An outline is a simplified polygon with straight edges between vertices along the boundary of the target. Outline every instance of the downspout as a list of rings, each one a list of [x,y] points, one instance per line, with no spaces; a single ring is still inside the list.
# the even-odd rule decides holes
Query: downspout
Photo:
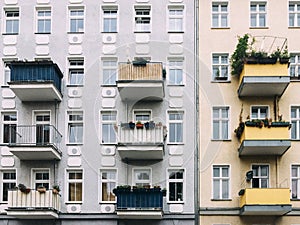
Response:
[[[198,85],[199,79],[199,51],[198,47],[199,41],[199,33],[198,35],[199,27],[198,19],[199,15],[199,0],[194,0],[194,23],[195,27],[194,34],[194,89],[195,95],[194,99],[195,103],[195,111],[194,109],[195,117],[194,116],[196,125],[194,132],[195,138],[195,142],[194,165],[194,214],[195,218],[194,219],[194,223],[195,225],[199,225],[200,223],[199,214],[200,216],[199,193],[200,182],[199,175],[200,177],[199,170],[199,145],[198,141],[200,137],[199,120],[199,83]]]

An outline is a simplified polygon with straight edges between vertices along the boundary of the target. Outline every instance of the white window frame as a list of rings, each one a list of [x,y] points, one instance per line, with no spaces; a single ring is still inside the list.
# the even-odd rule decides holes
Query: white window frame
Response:
[[[0,178],[1,182],[0,180],[1,185],[0,190],[1,188],[0,198],[0,202],[3,203],[7,203],[8,201],[9,200],[5,201],[3,200],[4,194],[3,196],[4,189],[3,185],[6,183],[8,183],[12,185],[12,186],[16,186],[17,184],[17,173],[16,169],[1,169],[0,172]],[[4,173],[15,173],[15,179],[4,179],[3,177]]]
[[[184,65],[184,59],[182,58],[168,58],[168,70],[167,74],[168,78],[168,85],[175,86],[181,86],[185,84],[185,80]],[[171,70],[175,70],[174,71],[176,75],[176,79],[171,78]],[[176,81],[180,75],[181,72],[181,82]],[[173,80],[175,81],[172,81]]]
[[[265,120],[263,119],[269,118],[270,113],[270,109],[268,105],[254,105],[250,107],[250,118],[251,120],[256,119]],[[258,109],[258,117],[254,117],[253,114],[253,109],[256,108]],[[262,116],[261,113],[262,115],[261,110],[263,109],[267,109],[267,113],[266,111],[267,116],[265,117]]]
[[[183,144],[185,141],[185,112],[183,111],[167,111],[167,115],[168,133],[169,133],[168,138],[168,144]],[[176,141],[170,141],[171,133],[170,124],[174,124],[172,123],[178,124],[182,124],[182,138],[181,136],[182,141],[174,140]],[[174,120],[169,117],[172,114],[181,114],[182,116],[182,120]],[[175,140],[176,138],[176,133],[175,135]]]
[[[289,1],[288,4],[288,26],[291,27],[300,27],[300,21],[298,21],[298,17],[300,17],[300,1]],[[290,5],[293,5],[293,9],[291,11]],[[292,21],[292,25],[291,23]]]
[[[118,6],[116,5],[104,5],[106,6],[102,6],[102,29],[101,29],[103,33],[117,33],[119,29],[119,13]],[[116,20],[116,30],[112,30],[113,26],[111,26],[111,23],[110,23],[109,28],[107,31],[105,28],[105,22],[104,22],[106,19],[110,21],[110,22],[113,20]],[[115,13],[111,13],[115,11],[117,12]],[[104,13],[106,12],[111,12],[109,13]]]
[[[290,181],[291,187],[290,186],[291,193],[291,199],[300,199],[300,165],[298,164],[292,164],[291,167],[291,183]],[[296,185],[297,185],[295,192],[296,191],[297,196],[293,197],[293,192],[294,190],[293,185],[293,181],[296,181]],[[293,168],[297,169],[296,170],[297,174],[296,176],[293,176]]]
[[[84,170],[82,169],[67,169],[66,172],[66,177],[65,181],[66,181],[65,187],[66,187],[65,195],[66,197],[65,202],[68,203],[83,203],[84,201]],[[71,183],[80,183],[82,184],[81,193],[81,197],[82,197],[81,201],[73,201],[69,200],[69,184]],[[69,176],[70,173],[80,173],[80,171],[82,175],[82,179],[70,179]]]
[[[101,59],[102,67],[102,85],[107,86],[112,85],[116,85],[116,81],[118,76],[118,59],[116,58],[103,58]],[[106,73],[105,71],[107,71],[109,75],[109,77],[105,77]]]
[[[142,167],[144,168],[139,167],[141,168],[133,168],[132,171],[132,185],[135,186],[141,186],[143,187],[149,185],[151,186],[152,184],[152,169],[147,167]],[[137,176],[138,173],[144,173],[148,174],[149,178],[150,179],[143,179],[139,180]]]
[[[294,140],[299,140],[300,138],[300,106],[291,106],[290,116],[291,120],[292,127],[291,128],[291,139]],[[294,117],[292,117],[292,110],[295,109],[296,111],[296,116]],[[295,137],[293,137],[293,133],[295,130]]]
[[[168,168],[167,171],[167,203],[184,203],[186,198],[186,172],[184,168]],[[170,200],[170,183],[182,183],[182,199],[176,200]],[[170,172],[175,172],[178,171],[182,171],[183,174],[182,175],[183,178],[174,179],[170,179]],[[177,194],[178,196],[178,193]]]
[[[84,33],[85,27],[85,11],[84,7],[69,7],[68,11],[69,19],[69,32],[72,33]],[[73,19],[76,23],[75,30],[72,30],[72,23]],[[80,21],[82,21],[82,27],[83,25],[82,29],[79,24],[80,24]],[[73,13],[71,12],[76,12],[76,14],[74,15],[70,15]],[[84,12],[83,13],[82,15],[81,15],[77,13]]]
[[[229,5],[228,1],[221,1],[215,2],[216,1],[212,2],[211,10],[212,15],[211,24],[212,28],[228,28],[229,26]],[[226,25],[222,25],[222,19],[225,14],[226,18]],[[214,16],[217,16],[217,25],[214,25]],[[214,11],[214,5],[217,5],[218,10],[216,11]],[[226,6],[226,11],[222,11],[222,6]]]
[[[5,125],[13,125],[17,126],[18,124],[18,116],[16,111],[2,111],[1,115],[2,125],[2,130],[1,143],[7,144],[9,143],[4,142],[4,138],[5,132],[4,133]],[[5,120],[5,115],[15,115],[16,120]],[[16,142],[17,140],[17,133],[16,133],[14,138],[15,138]],[[10,136],[9,139],[11,139]]]
[[[16,35],[20,33],[20,9],[18,8],[4,8],[4,21],[3,19],[4,24],[4,28],[5,34]],[[9,22],[10,20],[12,23],[12,27],[9,28],[11,30],[7,30],[8,28],[9,27],[7,23]],[[17,31],[15,32],[13,32],[13,31],[15,27],[17,27]],[[12,15],[13,16],[9,16],[6,14],[11,13]]]
[[[68,85],[71,86],[84,86],[85,80],[85,62],[84,58],[80,57],[78,58],[68,58]]]
[[[230,169],[230,165],[213,165],[212,168],[212,199],[229,200],[231,199],[230,177],[231,170]],[[219,185],[219,198],[217,198],[214,196],[215,190],[214,181],[217,180],[220,182]],[[226,181],[228,182],[228,195],[227,197],[223,197],[223,182]],[[219,171],[219,177],[215,177],[214,174],[214,169],[218,169]],[[227,169],[228,172],[228,176],[223,176],[222,171],[223,169]]]
[[[251,183],[251,187],[254,188],[270,188],[270,165],[266,164],[253,164],[251,165],[251,169],[253,172],[253,167],[256,166],[260,167],[259,168],[259,169],[258,173],[259,172],[258,176],[255,176],[254,171],[253,173],[253,177]],[[263,167],[263,166],[268,168],[267,174],[268,172],[267,176],[262,176],[261,173],[261,167]],[[261,183],[262,179],[267,179],[267,187],[263,187],[260,185],[262,185]],[[259,187],[253,187],[253,185],[254,179],[258,179],[259,185]]]
[[[135,109],[137,110],[133,110],[133,121],[137,122],[138,121],[142,122],[143,123],[148,122],[152,120],[152,110],[148,109],[150,110],[146,109],[139,109],[141,110]],[[147,117],[148,115],[149,119],[143,118],[144,119],[138,118],[138,116],[143,116],[141,117],[145,116]]]
[[[101,132],[101,144],[116,144],[117,142],[117,136],[118,134],[116,128],[115,130],[115,126],[117,126],[117,111],[102,111],[100,112]],[[110,125],[111,129],[113,129],[115,137],[114,141],[113,139],[112,141],[112,137],[108,133],[109,139],[109,141],[105,142],[104,143],[103,136],[104,132],[103,129],[103,125]],[[103,116],[105,115],[110,116],[112,119],[108,120],[104,119]],[[113,115],[115,118],[113,119]]]
[[[137,32],[151,32],[152,28],[152,13],[151,6],[149,5],[137,5],[139,6],[134,6],[134,31]],[[146,16],[144,13],[140,15],[137,14],[138,11],[145,11],[143,12],[149,11],[149,15],[146,14]],[[142,20],[148,21],[149,18],[149,23],[137,23],[137,21],[144,21]],[[139,24],[141,25],[138,25]]]
[[[229,140],[231,139],[230,130],[230,107],[228,106],[213,106],[212,109],[212,140]],[[226,135],[227,133],[227,138],[223,138],[223,127],[222,125],[224,121],[226,122],[227,120],[227,128]],[[218,133],[218,138],[214,138],[214,122],[218,122],[218,127],[217,127],[219,132]],[[223,110],[227,110],[227,114],[228,116],[227,118],[223,118],[222,116],[222,112]],[[218,116],[216,119],[214,116],[214,110],[218,110]]]
[[[168,14],[167,12],[168,18],[168,32],[176,33],[177,32],[181,33],[184,32],[185,23],[184,22],[185,15],[184,6],[182,5],[169,5],[168,8]],[[172,23],[171,25],[171,21],[172,21],[175,20],[174,24]],[[171,14],[172,11],[174,11],[174,14]],[[179,27],[178,25],[179,23]]]
[[[50,34],[52,30],[52,12],[50,7],[46,8],[42,8],[38,7],[40,8],[36,8],[36,33],[41,34]],[[44,29],[40,30],[39,29],[39,24],[40,20],[43,24],[42,27]],[[46,30],[47,26],[46,27],[47,22],[50,22],[50,25],[49,30]],[[39,12],[43,12],[43,15],[39,15]],[[50,11],[50,15],[45,14],[48,13],[49,13]]]
[[[100,180],[99,183],[99,191],[100,189],[99,198],[99,202],[102,203],[116,203],[116,195],[114,200],[109,201],[103,200],[102,195],[102,185],[103,183],[112,184],[111,193],[114,195],[112,191],[113,191],[113,189],[117,187],[117,180],[118,176],[117,169],[113,168],[105,168],[101,169],[100,168],[99,175]],[[115,173],[115,179],[111,178],[103,179],[102,174],[102,173],[106,172],[110,172]]]
[[[51,189],[50,183],[51,179],[50,169],[48,168],[32,168],[31,170],[32,184],[31,186],[33,189],[37,189],[38,186],[35,185],[38,183],[43,183],[48,184],[48,188],[45,186],[47,190]],[[49,177],[50,178],[43,180],[45,179],[38,180],[40,179],[36,179],[36,174],[38,173],[48,173]]]
[[[213,81],[219,81],[217,82],[224,81],[229,81],[230,78],[229,73],[230,69],[229,68],[229,54],[227,53],[213,53],[212,56],[212,77]],[[223,62],[223,59],[226,59],[226,62]],[[216,63],[215,59],[219,60]]]
[[[300,53],[291,53],[290,56],[291,56],[289,61],[290,61],[289,69],[289,73],[291,80],[292,78],[296,79],[299,79],[300,75]],[[299,7],[300,9],[300,5],[299,3]],[[294,73],[294,74],[291,73],[295,72]],[[292,69],[293,68],[295,69]]]
[[[249,12],[250,10],[250,27],[253,28],[262,28],[267,27],[267,2],[265,1],[250,1],[250,7]],[[263,16],[265,21],[265,23],[264,25],[260,25],[260,16]],[[260,4],[261,5],[264,4],[265,10],[266,11],[260,11],[259,6],[260,8]],[[251,24],[251,20],[252,16],[255,16],[255,24],[253,25]],[[254,5],[255,5],[255,11],[251,11],[251,6]]]
[[[84,115],[83,111],[68,111],[67,114],[67,136],[67,143],[71,145],[74,144],[74,145],[79,144],[83,144],[84,142]],[[71,135],[70,131],[71,125],[77,125],[81,127],[82,127],[82,138],[81,136],[82,141],[78,141],[70,142],[70,135]],[[77,119],[75,120],[71,120],[70,117],[71,115],[75,116],[79,118],[80,118],[81,115],[82,120]],[[75,139],[77,139],[77,134],[74,135],[76,135]]]

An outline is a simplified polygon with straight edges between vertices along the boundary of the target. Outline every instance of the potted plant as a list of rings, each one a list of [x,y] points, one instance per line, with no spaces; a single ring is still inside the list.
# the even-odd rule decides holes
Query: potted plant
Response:
[[[141,121],[137,121],[136,124],[136,128],[139,129],[143,129],[143,123],[142,125]]]
[[[26,187],[24,184],[20,183],[18,186],[18,189],[23,193],[28,194],[31,190],[31,189]]]
[[[56,184],[52,186],[52,190],[53,194],[59,194],[59,193],[61,190],[59,186],[59,185]]]
[[[46,187],[45,187],[41,185],[42,186],[38,186],[37,189],[37,191],[40,193],[45,193],[46,191]]]
[[[128,124],[130,129],[134,129],[135,125],[131,120]]]
[[[286,45],[284,51],[282,51],[279,57],[279,60],[281,64],[289,63],[290,56],[288,52],[287,46]]]

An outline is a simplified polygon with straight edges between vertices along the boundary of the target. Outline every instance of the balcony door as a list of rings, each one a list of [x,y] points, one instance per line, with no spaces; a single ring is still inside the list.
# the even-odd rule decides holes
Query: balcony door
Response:
[[[33,187],[36,189],[40,187],[44,187],[48,190],[50,187],[50,174],[49,169],[33,169],[32,177],[33,179]]]
[[[35,119],[36,137],[36,144],[39,145],[45,145],[49,144],[50,140],[50,113],[39,113],[35,114]]]
[[[269,165],[252,165],[253,176],[252,183],[252,188],[268,188],[269,186]]]
[[[138,121],[143,123],[148,122],[151,120],[151,111],[149,110],[134,110],[134,121],[136,122]]]

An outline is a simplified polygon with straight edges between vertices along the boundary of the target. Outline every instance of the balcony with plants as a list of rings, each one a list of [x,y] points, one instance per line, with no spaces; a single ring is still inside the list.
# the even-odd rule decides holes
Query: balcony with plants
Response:
[[[58,130],[52,125],[11,125],[7,131],[5,135],[8,147],[13,154],[22,160],[60,160],[62,156],[60,145],[62,138],[62,136]]]
[[[118,76],[117,85],[121,99],[124,101],[135,101],[139,100],[152,101],[161,101],[164,97],[164,80],[166,75],[161,62],[150,62],[143,59],[137,59],[136,61],[130,62],[119,63],[118,70]]]
[[[291,124],[288,122],[280,120],[276,121],[267,118],[265,119],[260,119],[248,120],[244,122],[240,120],[239,126],[235,130],[236,135],[240,142],[240,145],[238,150],[240,156],[259,155],[276,155],[280,156],[284,154],[291,146],[290,135],[289,129],[291,128]]]
[[[158,185],[151,188],[149,185],[140,187],[134,186],[132,188],[128,184],[123,186],[119,186],[112,191],[117,197],[117,203],[116,208],[117,214],[120,218],[131,219],[161,219],[163,214],[163,196],[166,196],[166,191],[161,189]]]
[[[10,79],[9,86],[12,91],[18,96],[20,100],[25,102],[40,101],[44,102],[53,101],[62,101],[61,83],[63,75],[57,64],[56,64],[49,60],[43,61],[14,61],[9,64],[11,74]]]
[[[8,191],[8,202],[7,215],[15,217],[19,219],[54,219],[58,218],[58,216],[60,209],[60,194],[57,192],[61,191],[56,187],[51,190],[47,190],[45,187],[40,187],[37,189],[31,189],[27,187],[23,184],[19,184],[16,188]]]
[[[239,77],[238,97],[253,96],[281,96],[289,85],[290,79],[288,71],[289,61],[290,57],[288,51],[286,38],[272,37],[269,36],[255,37],[246,34],[242,37],[239,37],[237,46],[231,57],[231,63],[232,75],[235,75]]]
[[[149,121],[144,123],[137,121],[136,123],[132,122],[122,122],[118,128],[118,138],[117,149],[120,155],[123,160],[162,160],[164,153],[164,144],[166,136],[166,127],[160,122]]]

